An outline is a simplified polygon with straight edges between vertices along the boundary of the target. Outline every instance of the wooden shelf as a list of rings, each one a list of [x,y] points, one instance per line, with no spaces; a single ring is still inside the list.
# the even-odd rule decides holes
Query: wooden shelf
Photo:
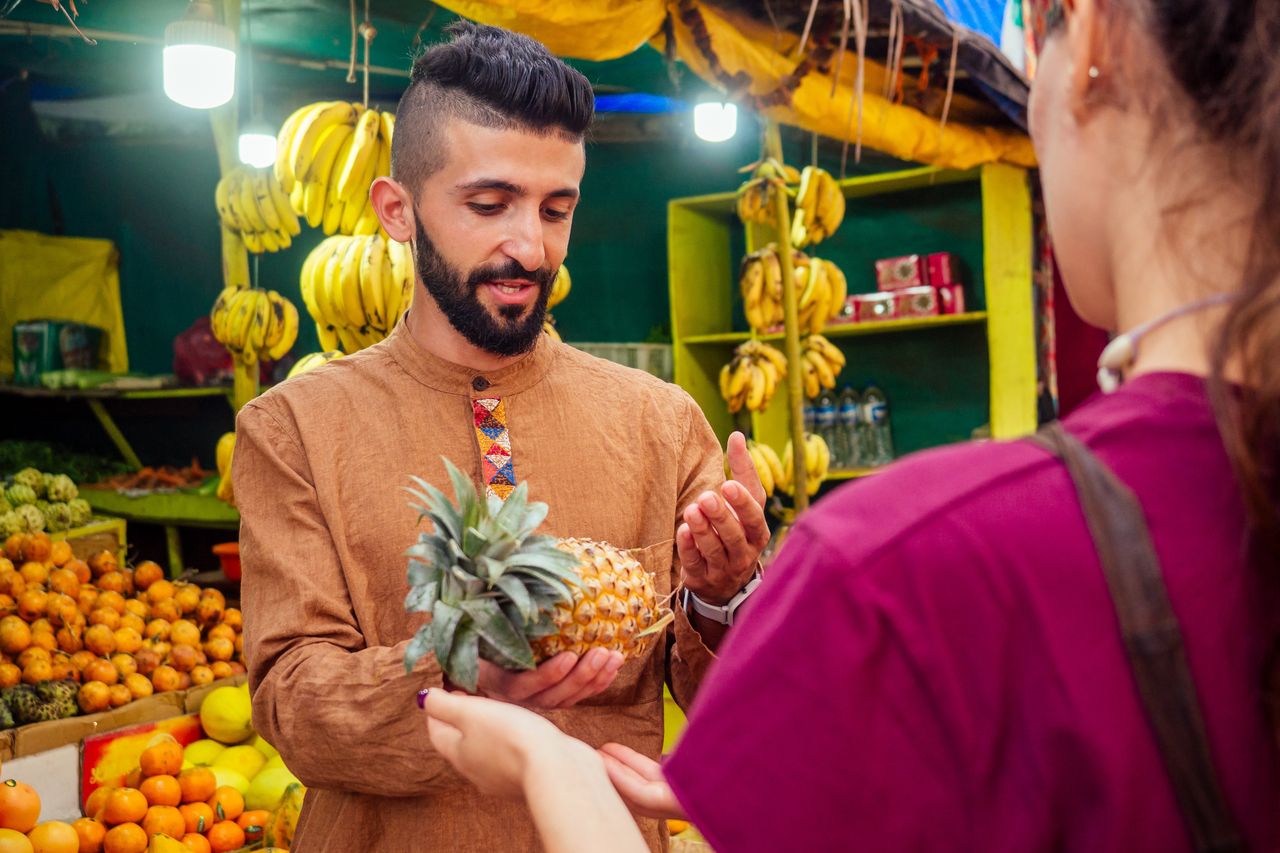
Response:
[[[831,339],[896,332],[923,330],[941,327],[982,323],[987,321],[987,311],[977,311],[968,313],[919,318],[907,318],[855,323],[830,325],[823,330],[823,335]],[[683,341],[690,345],[736,345],[748,340],[753,336],[746,332],[732,332],[687,337]],[[785,337],[781,332],[758,336],[761,341],[780,341]]]

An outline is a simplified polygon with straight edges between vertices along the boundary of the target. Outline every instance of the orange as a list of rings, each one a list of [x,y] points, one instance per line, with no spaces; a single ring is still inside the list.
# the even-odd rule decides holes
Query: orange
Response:
[[[41,562],[48,560],[51,554],[52,544],[51,537],[44,531],[29,535],[22,544],[20,556],[22,560]]]
[[[25,783],[10,779],[0,783],[0,827],[26,833],[34,827],[39,818],[41,806],[40,798],[34,788]]]
[[[181,801],[181,790],[177,778],[168,774],[161,774],[148,777],[142,783],[140,789],[151,806],[177,806]]]
[[[149,584],[146,590],[146,595],[151,604],[154,605],[164,600],[172,598],[175,592],[174,586],[172,582],[164,579],[160,579]]]
[[[18,570],[28,585],[42,585],[46,583],[50,574],[50,569],[44,563],[35,561],[29,561],[23,563]]]
[[[194,686],[201,686],[210,683],[216,679],[211,667],[200,665],[193,668],[190,673],[191,681]]]
[[[61,568],[74,558],[73,552],[69,543],[64,540],[60,540],[51,544],[50,554],[47,560],[57,567]]]
[[[0,651],[9,655],[17,655],[24,651],[30,646],[32,639],[31,631],[28,625],[20,616],[7,616],[0,620]]]
[[[148,846],[148,838],[146,832],[135,822],[127,822],[114,827],[107,832],[104,838],[103,853],[145,853]]]
[[[119,653],[111,656],[110,662],[117,670],[121,679],[137,672],[137,663],[135,658],[130,654],[117,652]]]
[[[15,686],[21,681],[21,669],[13,664],[6,663],[0,665],[0,688],[6,688]]]
[[[116,641],[113,628],[102,624],[95,624],[87,628],[84,635],[84,647],[104,658],[116,652]]]
[[[245,832],[247,844],[260,840],[263,836],[267,824],[271,817],[271,812],[266,810],[252,810],[243,813],[236,822]]]
[[[164,805],[157,805],[150,808],[145,816],[142,826],[149,839],[158,834],[163,834],[176,839],[185,834],[186,828],[185,819],[176,807]]]
[[[175,645],[181,644],[195,647],[199,645],[201,636],[199,627],[191,620],[181,619],[172,623],[170,634],[168,638]]]
[[[34,622],[44,616],[48,603],[49,595],[40,588],[29,588],[17,597],[17,604],[18,614],[28,622]]]
[[[33,647],[38,647],[50,653],[58,649],[58,643],[55,632],[49,630],[32,631],[32,643]]]
[[[181,618],[181,613],[178,606],[172,598],[168,598],[153,603],[151,612],[153,617],[163,619],[171,623],[177,621]]]
[[[218,821],[233,821],[244,812],[244,799],[238,790],[229,786],[223,786],[216,789],[208,801],[209,806],[213,809],[215,817]]]
[[[204,588],[201,593],[201,599],[211,599],[215,601],[225,609],[226,603],[226,599],[224,594],[215,588]]]
[[[134,673],[125,677],[123,684],[130,692],[133,699],[140,699],[153,695],[154,691],[153,686],[148,678],[140,673]]]
[[[165,665],[161,665],[154,670],[151,677],[152,682],[155,692],[166,692],[180,689],[181,680],[180,675],[173,667]]]
[[[229,663],[220,661],[212,664],[210,668],[215,679],[221,679],[230,677],[234,674]]]
[[[88,615],[88,623],[91,625],[104,625],[114,632],[120,627],[121,619],[121,615],[110,607],[102,606],[99,601],[99,606]]]
[[[135,767],[125,775],[124,788],[140,789],[140,785],[143,778],[139,767]]]
[[[231,820],[225,820],[214,824],[208,834],[208,838],[212,853],[225,853],[243,847],[246,839],[244,830]]]
[[[210,625],[220,621],[224,612],[224,607],[218,600],[208,597],[204,597],[199,600],[197,605],[195,614],[198,622],[203,625]]]
[[[205,802],[184,804],[178,808],[184,819],[186,832],[200,834],[206,832],[216,822],[212,810]]]
[[[216,661],[230,661],[233,657],[235,652],[234,639],[220,638],[211,639],[205,643],[204,650],[210,659]]]
[[[88,818],[101,821],[101,814],[111,793],[116,789],[116,786],[104,786],[95,789],[89,796],[85,802],[83,809]]]
[[[164,579],[164,571],[157,563],[145,559],[134,568],[134,584],[137,590],[145,590],[155,582]]]
[[[149,678],[150,676],[160,664],[160,656],[151,648],[145,647],[140,649],[134,654],[134,658],[138,674]]]
[[[97,601],[97,607],[101,608],[106,607],[115,610],[117,614],[122,615],[126,612],[126,599],[120,591],[113,591],[103,586],[99,582],[99,589],[102,590]]]
[[[34,685],[44,681],[52,680],[53,674],[52,660],[44,660],[34,659],[23,668],[23,674],[22,678],[24,683]]]
[[[90,582],[92,578],[92,573],[90,568],[86,562],[74,557],[66,563],[64,567],[70,570],[74,573],[81,584],[86,584]]]
[[[178,777],[183,803],[207,805],[207,801],[213,797],[217,787],[215,773],[206,767],[194,767],[183,771]]]
[[[117,684],[119,680],[119,672],[109,661],[98,658],[86,665],[82,671],[82,678],[85,682],[98,681],[110,686]]]
[[[27,538],[27,534],[19,533],[14,533],[5,540],[4,547],[5,556],[11,561],[20,559],[22,547]]]
[[[201,601],[201,597],[199,588],[193,585],[184,585],[176,588],[174,599],[183,614],[193,614]]]
[[[102,820],[107,824],[113,826],[139,822],[145,817],[148,807],[146,799],[140,791],[132,788],[125,787],[114,789],[108,797],[102,813]]]
[[[208,840],[204,835],[195,833],[189,833],[181,839],[183,844],[195,853],[211,853],[211,846]]]
[[[73,571],[65,568],[60,568],[51,572],[48,581],[50,591],[74,597],[78,594],[81,584]]]
[[[88,564],[93,573],[94,577],[98,577],[108,572],[118,570],[118,561],[115,553],[108,550],[101,550],[90,556],[88,560]]]
[[[97,578],[96,584],[101,591],[102,589],[104,596],[108,593],[119,595],[125,590],[126,583],[124,573],[117,571],[112,571],[102,575]]]
[[[70,824],[59,821],[48,821],[38,825],[28,833],[28,838],[33,847],[33,853],[78,853],[80,847],[78,834]]]
[[[92,714],[104,711],[110,706],[110,687],[104,683],[99,681],[88,680],[79,688],[78,697],[78,704],[82,712],[86,714]],[[96,816],[95,812],[88,811],[89,816]]]
[[[149,617],[150,613],[150,607],[146,602],[135,598],[127,599],[125,606],[127,614],[134,616],[145,622]],[[142,628],[137,628],[141,632]]]
[[[239,609],[229,608],[223,612],[222,623],[229,626],[238,631],[243,628],[243,620],[242,613]]]
[[[161,742],[149,747],[142,752],[139,763],[144,777],[163,775],[174,777],[181,772],[183,760],[183,751],[181,746],[172,740]]]
[[[26,581],[18,571],[12,569],[0,574],[0,592],[16,599],[26,588]]]
[[[193,646],[175,643],[170,650],[169,661],[170,665],[180,672],[190,672],[199,662],[199,657],[197,651]]]
[[[72,824],[72,828],[76,832],[79,842],[79,853],[101,853],[104,839],[107,831],[105,826],[99,821],[89,817],[79,819]]]
[[[10,829],[0,828],[0,853],[32,853],[33,847],[29,839],[23,834]]]
[[[118,708],[128,704],[133,700],[132,692],[124,684],[116,684],[109,687],[109,703],[112,708]]]

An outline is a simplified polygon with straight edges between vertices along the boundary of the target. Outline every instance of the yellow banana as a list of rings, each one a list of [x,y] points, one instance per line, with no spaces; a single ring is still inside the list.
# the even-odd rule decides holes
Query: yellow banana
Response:
[[[299,324],[299,312],[291,301],[272,291],[269,295],[273,297],[273,306],[277,312],[277,322],[281,330],[275,343],[269,345],[266,353],[268,360],[277,361],[289,352],[296,341]]]
[[[255,207],[268,230],[281,231],[285,226],[279,217],[272,199],[268,172],[263,169],[254,171],[251,176],[252,184],[252,196]]]
[[[377,110],[367,109],[356,124],[353,143],[346,160],[342,165],[337,185],[338,194],[348,200],[361,189],[356,184],[365,172],[369,161],[376,163],[378,155],[378,132],[380,125],[380,115]]]
[[[294,111],[283,123],[277,137],[277,153],[273,173],[286,193],[292,193],[297,181],[292,169],[291,153],[295,134],[302,119],[314,105],[306,105]]]
[[[260,234],[270,230],[258,209],[254,194],[252,177],[242,170],[236,184],[236,185],[237,201],[237,218],[246,226],[246,230],[250,230]]]
[[[336,190],[338,168],[333,168],[331,172],[323,195],[324,213],[322,220],[322,226],[325,233],[329,235],[335,234],[340,226],[344,210],[345,203]],[[350,134],[341,144],[337,157],[339,162],[347,156],[354,139],[354,134]]]
[[[325,130],[340,124],[354,125],[363,111],[362,105],[339,101],[317,103],[303,118],[296,132],[291,148],[291,157],[292,169],[295,177],[307,175],[317,152],[318,144]]]
[[[388,330],[394,328],[403,312],[406,289],[403,282],[396,277],[393,256],[398,250],[399,244],[385,237],[381,237],[384,247],[381,276],[387,326]]]
[[[343,233],[354,234],[356,226],[369,203],[369,190],[377,167],[376,150],[371,157],[365,159],[362,166],[362,172],[354,179],[354,183],[348,194],[342,196],[345,206],[340,228]]]
[[[767,384],[767,378],[759,366],[753,363],[748,367],[748,390],[746,406],[749,410],[758,412],[763,410],[765,399],[765,392]]]
[[[731,381],[733,370],[731,363],[726,363],[720,370],[718,378],[719,391],[723,399],[727,402],[731,400],[733,396],[731,389]]]
[[[759,350],[762,355],[775,366],[780,378],[786,375],[787,367],[787,360],[784,354],[775,347],[769,344],[761,343]]]
[[[291,236],[298,236],[301,230],[297,217],[290,204],[289,197],[284,191],[280,184],[271,173],[267,173],[266,177],[271,199],[271,203],[280,221],[282,228]]]
[[[818,353],[813,350],[807,350],[804,355],[804,359],[812,366],[818,377],[821,384],[824,388],[831,389],[835,387],[836,381],[835,375],[827,361]]]
[[[572,283],[570,274],[566,266],[562,264],[553,282],[551,292],[548,299],[548,309],[553,308],[563,302],[568,296],[571,290]]]
[[[771,468],[757,447],[754,444],[749,447],[749,453],[756,470],[759,477],[766,496],[772,496],[775,490],[775,485]]]
[[[342,352],[349,355],[359,351],[363,348],[362,344],[357,338],[354,331],[345,327],[335,327],[335,332],[340,342]]]
[[[390,329],[383,280],[383,270],[386,257],[386,243],[381,237],[374,235],[366,238],[364,249],[359,259],[359,283],[362,303],[366,308],[366,316],[370,325],[384,333]]]
[[[216,185],[215,194],[215,206],[218,212],[221,223],[232,231],[242,231],[243,227],[235,213],[234,206],[231,200],[230,191],[234,182],[234,172],[221,178]]]
[[[339,337],[336,333],[335,327],[317,323],[316,328],[317,336],[321,346],[327,351],[339,351],[341,344]]]
[[[822,261],[831,293],[829,297],[830,316],[833,320],[841,315],[847,301],[848,292],[847,279],[837,265],[829,261]]]
[[[347,314],[342,304],[341,283],[341,271],[342,263],[349,245],[345,237],[327,259],[323,271],[317,270],[317,275],[323,274],[316,286],[317,300],[323,313],[327,325],[333,325],[340,330],[348,325]]]
[[[341,153],[348,148],[347,144],[354,130],[348,125],[335,125],[326,131],[320,141],[312,166],[305,179],[305,203],[304,213],[309,224],[313,227],[318,227],[322,224],[327,193],[329,189],[332,175]]]
[[[770,470],[775,485],[782,483],[785,477],[782,462],[772,447],[766,444],[756,443],[756,447],[761,456],[766,462]]]

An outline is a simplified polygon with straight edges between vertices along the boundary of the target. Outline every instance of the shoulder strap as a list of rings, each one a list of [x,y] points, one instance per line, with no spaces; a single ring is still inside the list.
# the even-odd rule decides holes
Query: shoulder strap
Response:
[[[1055,422],[1033,437],[1033,441],[1063,459],[1075,484],[1107,581],[1138,690],[1196,851],[1239,851],[1245,849],[1225,803],[1213,765],[1195,687],[1185,655],[1182,635],[1172,607],[1142,508],[1135,495],[1086,446]]]

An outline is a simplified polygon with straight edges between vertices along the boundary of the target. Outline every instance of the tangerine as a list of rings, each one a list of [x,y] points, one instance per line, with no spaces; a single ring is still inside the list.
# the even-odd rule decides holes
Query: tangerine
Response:
[[[235,653],[235,649],[234,640],[229,639],[222,637],[208,640],[204,647],[204,651],[211,660],[218,661],[230,661],[233,657]]]
[[[198,665],[191,670],[190,675],[191,681],[193,686],[201,686],[212,683],[215,679],[214,673],[210,667],[205,665]]]
[[[113,632],[120,627],[121,618],[121,614],[110,607],[102,606],[101,595],[99,601],[99,606],[89,614],[88,619],[89,626],[100,625],[104,625]]]
[[[177,778],[170,774],[149,775],[142,783],[140,789],[152,806],[178,806],[182,798],[182,792]]]
[[[34,848],[26,835],[7,828],[0,828],[0,853],[33,853]]]
[[[44,562],[28,561],[21,564],[18,570],[21,575],[28,586],[39,585],[43,585],[48,581],[50,573],[49,567]]]
[[[192,621],[185,619],[180,619],[172,623],[168,640],[176,645],[180,644],[192,646],[199,646],[201,637],[199,627]]]
[[[146,590],[146,595],[149,601],[153,606],[164,600],[171,599],[175,593],[175,589],[174,584],[170,581],[165,579],[161,579],[149,584]]]
[[[244,846],[245,842],[245,831],[232,820],[224,820],[216,823],[211,828],[207,835],[212,853],[226,853]]]
[[[61,540],[52,543],[49,556],[48,561],[58,568],[65,566],[74,556],[70,543],[65,540]]]
[[[197,608],[201,600],[201,596],[199,588],[193,585],[184,585],[176,589],[174,598],[180,609],[184,615],[193,613]]]
[[[233,821],[243,813],[245,804],[243,797],[236,788],[229,786],[223,786],[216,789],[213,794],[207,802],[213,810],[218,821]]]
[[[16,533],[11,535],[5,540],[4,551],[6,558],[12,561],[21,559],[21,552],[22,546],[28,535],[21,533]]]
[[[82,669],[81,674],[83,681],[98,681],[109,687],[118,683],[119,679],[119,671],[107,660],[96,658]]]
[[[27,585],[25,580],[19,572],[11,569],[0,574],[0,592],[16,599],[19,596],[25,591]]]
[[[208,840],[204,835],[195,833],[187,833],[181,840],[184,845],[195,853],[212,853],[211,845]]]
[[[217,789],[216,775],[208,767],[198,766],[182,771],[178,777],[183,803],[204,805],[209,808],[212,817],[212,806],[207,803],[213,796]]]
[[[266,810],[253,810],[244,812],[235,822],[245,831],[246,843],[256,842],[262,838],[268,822],[271,818],[271,812]]]
[[[111,793],[115,790],[117,786],[109,786],[105,785],[97,788],[89,795],[85,802],[83,812],[90,818],[96,820],[101,821],[101,814]]]
[[[60,821],[48,821],[38,825],[28,833],[28,838],[32,845],[34,853],[78,853],[80,846],[78,834],[71,824]]]
[[[110,705],[110,687],[102,681],[87,680],[80,688],[77,697],[78,704],[83,713],[88,714],[98,713],[106,710]],[[90,816],[96,816],[95,812],[89,811]]]
[[[154,805],[148,811],[142,825],[149,839],[158,834],[163,834],[175,839],[182,837],[187,829],[184,817],[176,807],[167,805]]]
[[[50,573],[48,580],[48,586],[51,591],[74,597],[78,594],[81,584],[73,571],[65,568],[58,568]]]
[[[0,783],[0,827],[17,831],[25,834],[33,828],[39,819],[41,804],[39,796],[33,787],[25,783],[10,779]]]
[[[112,708],[118,708],[128,704],[132,701],[133,697],[129,688],[122,684],[116,684],[109,687],[109,703]]]
[[[126,601],[125,605],[127,613],[131,614],[144,621],[148,619],[150,612],[150,607],[146,602],[136,598],[131,598]],[[140,632],[143,629],[139,628]]]
[[[141,675],[149,677],[160,664],[160,656],[151,648],[143,647],[134,654],[134,659],[137,666],[137,672]]]
[[[238,632],[243,628],[243,618],[242,613],[239,609],[233,608],[228,608],[223,612],[222,623],[231,627]]]
[[[118,569],[118,561],[115,553],[109,550],[104,549],[94,553],[89,558],[87,562],[95,577],[99,577],[104,574]]]
[[[165,574],[162,568],[155,561],[145,560],[135,566],[133,580],[137,590],[146,590],[156,581],[164,579]]]
[[[51,536],[44,532],[39,532],[29,535],[22,544],[20,558],[24,561],[44,562],[48,560],[51,554],[52,546]]]
[[[126,586],[126,582],[125,575],[119,571],[111,571],[102,575],[97,578],[96,583],[99,589],[105,592],[112,592],[119,594],[124,593]]]
[[[145,816],[149,807],[145,797],[139,790],[128,787],[122,787],[113,789],[107,798],[102,814],[102,820],[110,826],[115,826],[132,823],[139,823]]]
[[[152,604],[152,615],[157,618],[161,618],[171,623],[181,619],[182,614],[175,602],[171,597]]]
[[[18,614],[28,622],[34,622],[44,616],[48,603],[49,595],[41,589],[29,588],[17,597],[17,604]]]
[[[24,620],[17,616],[7,616],[0,620],[0,651],[10,655],[18,655],[24,651],[30,646],[32,638],[30,628]]]
[[[142,827],[135,822],[127,822],[114,826],[105,834],[103,846],[103,853],[145,853],[148,846],[148,837]]]
[[[85,817],[75,821],[71,826],[77,835],[79,844],[79,853],[101,853],[104,839],[106,834],[106,828],[101,822],[89,817]]]
[[[74,557],[66,563],[64,567],[74,572],[81,584],[88,584],[92,579],[92,573],[90,568],[85,561]]]
[[[151,676],[151,681],[156,692],[167,692],[180,689],[181,679],[180,674],[173,667],[166,665],[161,665],[154,670]]]
[[[215,679],[221,679],[231,677],[233,673],[230,663],[220,661],[212,664],[211,669]]]
[[[85,632],[84,639],[85,648],[97,655],[102,657],[106,657],[116,652],[116,642],[113,629],[105,625],[99,624],[89,626]]]
[[[212,809],[204,802],[184,804],[178,808],[184,819],[186,833],[196,833],[201,834],[210,829],[215,821]]]
[[[140,633],[133,628],[121,627],[114,631],[114,636],[118,653],[131,654],[138,651],[142,645],[143,639]]]
[[[198,622],[203,625],[210,625],[220,621],[224,611],[223,605],[215,599],[207,597],[198,599],[195,615]]]
[[[123,684],[129,691],[133,699],[140,699],[153,695],[154,688],[150,681],[145,675],[136,672],[126,676],[123,682]]]
[[[31,685],[37,684],[43,681],[51,680],[53,676],[52,660],[47,660],[33,659],[23,669],[22,679],[24,683]]]
[[[5,688],[12,687],[20,683],[22,672],[20,668],[10,663],[0,664],[0,688]]]

